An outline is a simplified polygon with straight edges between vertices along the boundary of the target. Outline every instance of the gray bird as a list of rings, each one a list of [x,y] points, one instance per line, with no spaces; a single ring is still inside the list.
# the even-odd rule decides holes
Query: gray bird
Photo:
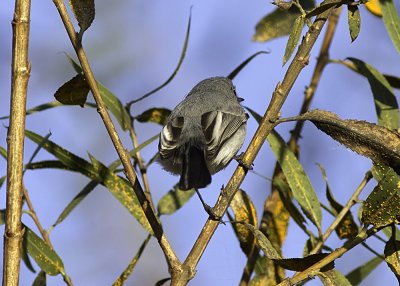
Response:
[[[180,175],[179,188],[185,190],[203,188],[211,183],[211,175],[226,167],[229,162],[233,159],[242,145],[246,134],[246,124],[248,117],[240,103],[243,99],[237,97],[232,81],[224,77],[212,77],[202,81],[195,86],[181,103],[177,105],[168,118],[166,124],[161,131],[159,139],[159,161],[165,170]]]

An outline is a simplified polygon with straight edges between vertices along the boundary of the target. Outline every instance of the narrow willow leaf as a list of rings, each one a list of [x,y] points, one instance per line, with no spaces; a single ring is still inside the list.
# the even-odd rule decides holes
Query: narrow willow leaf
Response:
[[[297,271],[303,271],[310,267],[324,258],[330,254],[328,253],[317,253],[319,254],[314,254],[301,258],[279,259],[275,260],[275,263],[288,270]],[[320,269],[321,273],[322,272],[328,271],[334,268],[334,261],[332,261]]]
[[[273,246],[272,244],[266,236],[259,230],[250,224],[243,224],[252,232],[260,249],[264,252],[265,256],[270,259],[282,259],[281,255],[278,252]]]
[[[342,273],[334,269],[321,273],[321,272],[317,274],[324,286],[352,286],[352,285]]]
[[[300,163],[277,132],[273,131],[268,135],[267,139],[275,156],[279,163],[285,175],[294,197],[299,204],[306,215],[318,229],[320,231],[322,215],[319,201],[317,196],[303,168]]]
[[[356,268],[346,275],[346,278],[350,281],[351,285],[356,286],[360,284],[383,260],[379,257],[375,257],[370,260],[364,264]]]
[[[298,8],[294,5],[292,5],[289,10],[282,10],[278,8],[261,19],[257,24],[255,29],[256,31],[253,37],[253,41],[264,42],[280,37],[284,36],[289,35],[292,30],[295,21],[301,14]],[[299,2],[305,10],[310,9],[315,6],[315,1],[308,0],[304,0]]]
[[[279,178],[275,178],[274,177],[273,184],[277,189],[282,199],[282,202],[289,213],[290,215],[299,227],[308,235],[310,235],[310,231],[307,229],[306,225],[306,221],[303,215],[302,214],[294,204],[290,196],[290,189],[287,183],[281,179]]]
[[[87,99],[88,93],[90,89],[86,81],[84,76],[82,74],[78,74],[66,83],[65,83],[55,92],[54,97],[61,103],[65,105],[78,105],[83,107]]]
[[[5,209],[1,209],[0,212],[0,225],[6,224],[5,223]]]
[[[38,236],[30,229],[26,226],[24,226],[25,230],[24,234],[23,243],[27,250],[30,256],[34,259],[41,269],[49,275],[56,275],[65,272],[63,263],[61,259],[54,250],[50,247]]]
[[[385,126],[390,129],[395,129],[399,128],[400,121],[399,108],[396,98],[392,89],[389,83],[384,76],[380,72],[370,65],[364,62],[354,58],[348,58],[356,67],[359,72],[366,77],[369,82],[374,98],[375,106],[378,118],[379,125]]]
[[[117,120],[123,130],[127,130],[131,124],[131,120],[130,116],[128,112],[122,104],[120,100],[110,91],[99,82],[97,82],[98,87],[101,95],[107,108],[114,116]],[[75,62],[73,58],[66,54],[68,60],[77,73],[82,73],[82,70],[78,63]]]
[[[337,6],[338,7],[342,4],[348,2],[345,0],[339,0],[335,1],[324,1],[319,5],[310,11],[306,14],[306,18],[310,18],[318,15],[333,7]]]
[[[22,247],[21,252],[21,258],[25,265],[32,273],[36,273],[36,271],[32,264],[31,260],[27,252],[27,249],[24,247]]]
[[[379,4],[379,0],[370,0],[364,4],[366,5],[365,6],[369,12],[378,17],[382,17],[382,11]]]
[[[336,233],[340,239],[347,239],[354,238],[358,233],[358,228],[356,224],[350,211],[350,209],[343,218],[338,224],[335,229]],[[342,211],[343,207],[340,203],[337,202],[332,194],[327,178],[326,172],[322,165],[317,164],[321,170],[324,180],[326,184],[326,195],[328,200],[336,215]]]
[[[78,24],[81,30],[80,30],[79,34],[82,35],[84,31],[85,31],[89,28],[93,21],[95,17],[95,7],[94,0],[69,0],[69,3],[72,10],[78,22]]]
[[[375,162],[384,164],[390,166],[400,175],[400,134],[385,127],[364,121],[352,120],[342,120],[335,114],[331,112],[320,110],[312,110],[298,117],[304,120],[309,120],[319,129],[337,141],[353,151],[361,155],[369,158]]]
[[[366,200],[363,208],[362,217],[362,222],[367,225],[371,224],[377,228],[385,226],[393,223],[398,221],[398,215],[400,212],[400,176],[396,174],[392,169],[378,184],[371,193]]]
[[[306,19],[302,16],[298,16],[300,17],[297,17],[293,24],[292,30],[291,32],[286,46],[284,55],[283,60],[283,65],[287,64],[286,63],[290,58],[298,44],[303,28],[305,20]]]
[[[249,257],[253,250],[256,244],[256,242],[253,233],[242,223],[250,224],[256,228],[258,226],[256,210],[253,203],[244,190],[238,190],[235,195],[231,202],[230,207],[234,214],[234,220],[240,223],[233,223],[232,225],[236,235],[238,237],[242,251]]]
[[[38,112],[53,108],[56,107],[63,106],[65,105],[57,101],[52,101],[50,102],[36,106],[36,107],[29,109],[26,111],[26,115],[30,115]],[[9,116],[2,116],[4,117],[0,117],[0,120],[3,120],[9,118]]]
[[[159,215],[169,215],[174,213],[182,207],[193,195],[195,193],[195,189],[193,189],[185,191],[179,189],[177,184],[175,185],[172,190],[171,190],[160,199],[157,206],[158,214]]]
[[[393,273],[396,277],[399,283],[400,283],[400,241],[398,240],[393,239],[393,237],[386,243],[384,251],[385,256],[385,260],[387,264]]]
[[[131,124],[131,118],[128,112],[122,104],[121,102],[115,95],[99,82],[97,82],[101,94],[103,99],[106,106],[115,117],[118,121],[120,125],[123,130],[127,130]]]
[[[233,80],[240,71],[251,61],[257,56],[261,54],[267,54],[270,52],[260,51],[255,53],[249,57],[244,61],[230,73],[227,77],[228,79]]]
[[[3,185],[7,177],[6,175],[5,175],[1,177],[0,180],[0,190]]]
[[[358,6],[353,5],[349,5],[347,6],[348,10],[348,24],[351,38],[352,42],[358,37],[360,30],[360,26],[361,22],[360,13],[358,7]]]
[[[7,153],[6,149],[0,146],[0,154],[3,158],[7,160]]]
[[[151,122],[159,124],[163,126],[166,124],[166,121],[171,112],[171,110],[170,109],[162,108],[152,108],[145,111],[139,115],[135,117],[136,120],[140,122]]]
[[[111,171],[104,165],[91,156],[92,164],[68,151],[48,139],[43,146],[43,148],[60,160],[61,163],[65,165],[65,168],[73,171],[78,172],[107,187],[108,189],[120,202],[138,221],[149,233],[152,233],[151,229],[135,194],[129,182]],[[43,141],[43,137],[30,131],[25,131],[26,136],[33,141],[38,144]]]
[[[33,286],[46,286],[47,284],[46,277],[46,273],[44,271],[40,271],[34,281],[32,285]]]
[[[385,25],[389,35],[397,51],[400,53],[400,20],[396,7],[393,0],[379,0],[379,3],[381,8],[383,19]]]

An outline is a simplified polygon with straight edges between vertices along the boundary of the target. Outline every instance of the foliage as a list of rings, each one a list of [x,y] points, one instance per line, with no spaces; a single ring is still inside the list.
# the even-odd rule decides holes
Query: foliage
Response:
[[[350,57],[344,61],[322,57],[329,54],[330,43],[342,5],[347,7],[348,30],[352,42],[357,40],[361,30],[360,8],[365,5],[370,12],[380,17],[381,24],[385,26],[395,49],[400,50],[400,20],[393,0],[357,1],[330,0],[322,2],[292,0],[288,2],[278,0],[273,3],[278,7],[259,21],[253,39],[262,43],[286,35],[288,40],[283,56],[283,64],[290,63],[284,80],[278,83],[265,116],[260,115],[249,107],[249,114],[261,125],[229,183],[223,189],[214,210],[222,216],[227,210],[238,242],[247,260],[240,285],[276,285],[280,283],[298,283],[316,276],[326,285],[357,285],[385,259],[389,269],[399,280],[399,239],[396,234],[399,221],[400,191],[400,123],[399,106],[393,90],[400,87],[400,75],[385,75],[365,61]],[[139,102],[169,84],[180,69],[188,47],[191,21],[190,15],[185,40],[178,64],[167,81],[143,96],[124,104],[119,97],[94,78],[82,45],[84,33],[89,33],[95,17],[94,0],[78,1],[69,0],[69,4],[80,28],[78,32],[70,30],[69,19],[62,2],[54,1],[59,11],[77,54],[78,62],[69,55],[66,56],[76,74],[57,89],[54,95],[57,102],[44,103],[27,111],[26,115],[69,105],[77,107],[97,108],[119,155],[114,162],[107,166],[89,153],[88,160],[75,154],[61,143],[25,129],[25,136],[38,146],[24,170],[57,169],[79,173],[87,178],[88,182],[65,208],[49,230],[44,230],[29,200],[29,192],[24,189],[24,199],[27,203],[26,213],[33,217],[37,230],[23,225],[22,259],[29,270],[35,272],[30,259],[34,260],[40,270],[33,285],[46,285],[46,275],[61,275],[67,285],[73,285],[66,272],[62,258],[51,244],[48,232],[55,227],[62,227],[62,223],[89,194],[100,185],[106,188],[143,228],[148,235],[132,260],[113,285],[122,285],[131,274],[151,238],[156,237],[166,258],[171,275],[171,285],[185,285],[193,278],[198,261],[220,222],[209,218],[185,262],[180,262],[164,234],[160,217],[173,214],[185,206],[195,192],[179,190],[177,186],[165,186],[165,194],[154,204],[148,181],[158,180],[147,173],[157,158],[157,150],[151,150],[154,155],[145,162],[140,152],[158,138],[157,134],[138,145],[135,123],[164,125],[171,111],[167,108],[157,106],[137,112],[140,108]],[[313,77],[309,82],[319,82],[324,66],[337,62],[342,69],[354,71],[352,76],[361,75],[370,86],[378,124],[355,118],[342,119],[330,110],[309,110],[309,103],[317,94],[315,85],[306,93],[301,114],[291,118],[277,118],[280,110],[302,68],[306,65],[316,39],[322,37],[320,32],[326,20],[331,28],[324,31],[326,42],[322,46]],[[362,177],[360,187],[348,194],[348,202],[341,205],[328,184],[328,176],[321,165],[329,207],[325,207],[299,158],[302,151],[298,144],[304,121],[309,121],[324,134],[360,155],[370,159],[375,186],[363,203],[358,196],[372,176]],[[237,190],[247,171],[245,166],[251,166],[264,140],[267,140],[276,160],[271,182],[271,195],[264,197],[264,209],[257,211],[252,198],[246,190]],[[391,233],[382,248],[372,251],[374,258],[355,266],[346,276],[335,268],[335,259],[356,246],[361,248],[374,235],[391,226]],[[285,258],[282,254],[282,246],[288,232],[289,218],[306,234],[304,257]],[[288,143],[275,127],[289,121],[297,121]],[[112,120],[107,118],[110,111],[121,133],[130,137],[132,142],[131,152],[123,147]],[[341,247],[333,251],[327,240],[333,234],[345,241]],[[233,79],[255,56],[266,52],[259,52],[250,57],[227,76]],[[54,156],[55,160],[36,160],[35,156],[40,149]],[[361,206],[361,218],[358,223],[353,219],[354,206]],[[322,222],[324,208],[331,224],[325,230]],[[286,281],[285,269],[301,273]],[[6,210],[0,211],[0,224],[6,224]],[[95,102],[88,101],[89,90],[93,94]],[[0,147],[2,156],[7,160],[4,147]],[[0,187],[7,177],[1,176]],[[159,285],[169,280],[160,278]],[[136,107],[137,114],[132,113],[132,106]],[[131,159],[138,168],[133,169]],[[261,219],[257,219],[257,213],[262,214]],[[8,115],[0,118],[6,120]]]

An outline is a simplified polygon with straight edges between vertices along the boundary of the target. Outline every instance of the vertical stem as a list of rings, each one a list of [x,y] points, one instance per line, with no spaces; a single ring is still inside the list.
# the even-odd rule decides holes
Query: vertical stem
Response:
[[[12,60],[11,98],[10,103],[10,124],[7,137],[7,182],[6,205],[6,218],[4,240],[4,250],[3,286],[19,285],[20,260],[23,231],[21,227],[22,199],[22,191],[24,140],[25,119],[26,105],[27,89],[30,72],[30,65],[28,61],[28,57],[30,13],[30,0],[16,0],[15,4],[14,17],[12,24],[13,29]]]

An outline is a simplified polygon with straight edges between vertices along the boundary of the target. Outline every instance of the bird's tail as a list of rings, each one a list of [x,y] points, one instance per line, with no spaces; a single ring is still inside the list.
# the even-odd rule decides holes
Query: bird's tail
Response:
[[[180,190],[188,190],[194,188],[203,188],[211,183],[211,175],[208,169],[205,159],[203,150],[198,147],[194,146],[188,142],[183,147],[182,145],[184,151],[182,161],[182,170],[179,185]]]

